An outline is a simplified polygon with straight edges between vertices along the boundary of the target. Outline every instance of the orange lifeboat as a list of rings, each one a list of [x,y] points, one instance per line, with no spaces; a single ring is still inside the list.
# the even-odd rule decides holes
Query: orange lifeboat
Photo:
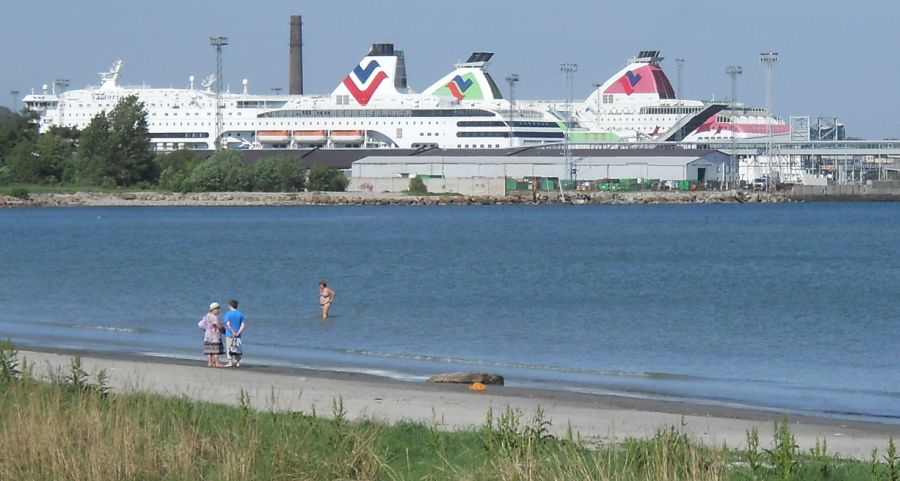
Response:
[[[287,143],[289,140],[289,133],[285,130],[280,131],[261,131],[257,132],[256,137],[257,141],[261,143]]]
[[[331,132],[332,142],[336,144],[361,144],[364,140],[364,134],[362,130],[335,130]]]
[[[293,131],[292,140],[298,144],[320,145],[325,143],[327,139],[326,132],[323,130],[303,130],[299,131]]]

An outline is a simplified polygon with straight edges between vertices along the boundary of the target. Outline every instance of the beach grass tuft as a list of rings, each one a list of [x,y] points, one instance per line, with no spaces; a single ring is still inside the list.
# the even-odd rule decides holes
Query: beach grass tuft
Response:
[[[563,439],[550,436],[552,422],[541,409],[530,415],[508,408],[497,415],[489,409],[482,427],[448,432],[437,417],[430,423],[401,422],[390,425],[366,419],[349,419],[342,398],[334,399],[329,417],[303,412],[280,412],[275,409],[276,392],[270,392],[265,411],[255,411],[249,394],[241,391],[236,407],[202,402],[185,397],[109,392],[107,374],[93,375],[84,371],[79,359],[73,359],[68,370],[38,381],[8,342],[0,346],[0,479],[7,481],[30,480],[242,480],[599,480],[603,481],[746,480],[897,480],[898,458],[891,439],[886,455],[874,460],[874,465],[827,455],[825,442],[808,455],[797,451],[786,417],[778,426],[770,449],[760,449],[757,433],[748,433],[748,447],[743,450],[707,446],[693,439],[683,425],[661,428],[650,439],[602,440],[582,441],[570,427]]]

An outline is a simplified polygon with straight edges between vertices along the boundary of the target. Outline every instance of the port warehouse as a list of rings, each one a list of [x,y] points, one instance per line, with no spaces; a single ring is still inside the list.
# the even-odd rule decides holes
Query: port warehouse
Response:
[[[731,158],[721,152],[712,150],[606,151],[572,149],[567,158],[564,151],[541,149],[527,149],[503,155],[495,151],[486,151],[480,154],[456,155],[454,151],[431,151],[412,156],[388,156],[366,157],[352,163],[350,190],[360,191],[393,192],[409,190],[409,178],[419,176],[423,178],[430,192],[456,192],[466,194],[502,195],[507,191],[535,188],[545,190],[560,188],[559,178],[564,188],[616,190],[628,190],[642,184],[642,180],[654,180],[656,188],[662,183],[690,181],[695,185],[707,182],[724,182]]]
[[[686,149],[628,149],[616,150],[579,149],[573,146],[567,157],[563,148],[533,148],[474,150],[444,149],[369,149],[317,149],[286,151],[243,151],[245,162],[253,163],[270,155],[298,155],[308,165],[321,165],[346,171],[350,178],[349,191],[398,192],[409,190],[409,178],[419,176],[423,178],[430,193],[451,192],[474,195],[504,195],[514,181],[519,189],[525,180],[531,182],[533,187],[544,189],[559,187],[558,179],[563,179],[563,187],[598,188],[608,179],[632,181],[650,179],[662,182],[690,181],[694,183],[721,182],[729,175],[730,156],[716,150]]]

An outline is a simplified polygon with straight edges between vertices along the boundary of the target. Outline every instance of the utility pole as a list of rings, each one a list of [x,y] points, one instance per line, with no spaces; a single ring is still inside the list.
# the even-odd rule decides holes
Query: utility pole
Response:
[[[574,86],[574,75],[578,67],[576,63],[562,63],[560,68],[565,76],[565,127],[566,127],[564,139],[565,167],[566,175],[569,179],[573,178],[574,169],[571,164],[570,140],[569,136],[573,121],[572,108],[572,101]]]
[[[210,44],[216,49],[216,77],[215,81],[216,91],[216,124],[215,147],[216,151],[221,150],[223,141],[222,137],[223,133],[222,91],[223,75],[223,65],[222,54],[223,46],[228,45],[228,38],[223,36],[217,37],[210,37]]]
[[[772,123],[774,77],[774,65],[778,60],[778,52],[766,52],[760,54],[760,60],[767,68],[766,77],[766,145],[765,147],[768,165],[769,175],[767,179],[767,190],[770,190],[770,186],[772,174],[772,138],[773,130]]]
[[[684,92],[683,75],[683,70],[685,59],[681,58],[676,58],[675,60],[677,68],[677,87],[676,98],[685,98]]]
[[[510,97],[509,100],[510,104],[509,121],[509,148],[513,147],[514,142],[513,135],[513,120],[515,108],[515,86],[519,79],[519,75],[516,73],[512,73],[505,78],[509,86],[509,93]]]
[[[14,114],[17,110],[18,94],[21,92],[18,90],[10,90],[10,95],[12,98],[12,110]]]

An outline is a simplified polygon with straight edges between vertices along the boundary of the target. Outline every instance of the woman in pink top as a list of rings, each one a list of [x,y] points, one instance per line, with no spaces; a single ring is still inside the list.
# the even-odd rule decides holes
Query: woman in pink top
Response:
[[[221,367],[220,355],[224,352],[221,336],[224,330],[224,326],[218,317],[220,311],[220,307],[218,303],[214,302],[209,305],[209,311],[201,320],[197,326],[205,330],[204,339],[204,354],[206,354],[208,362],[208,367]]]

